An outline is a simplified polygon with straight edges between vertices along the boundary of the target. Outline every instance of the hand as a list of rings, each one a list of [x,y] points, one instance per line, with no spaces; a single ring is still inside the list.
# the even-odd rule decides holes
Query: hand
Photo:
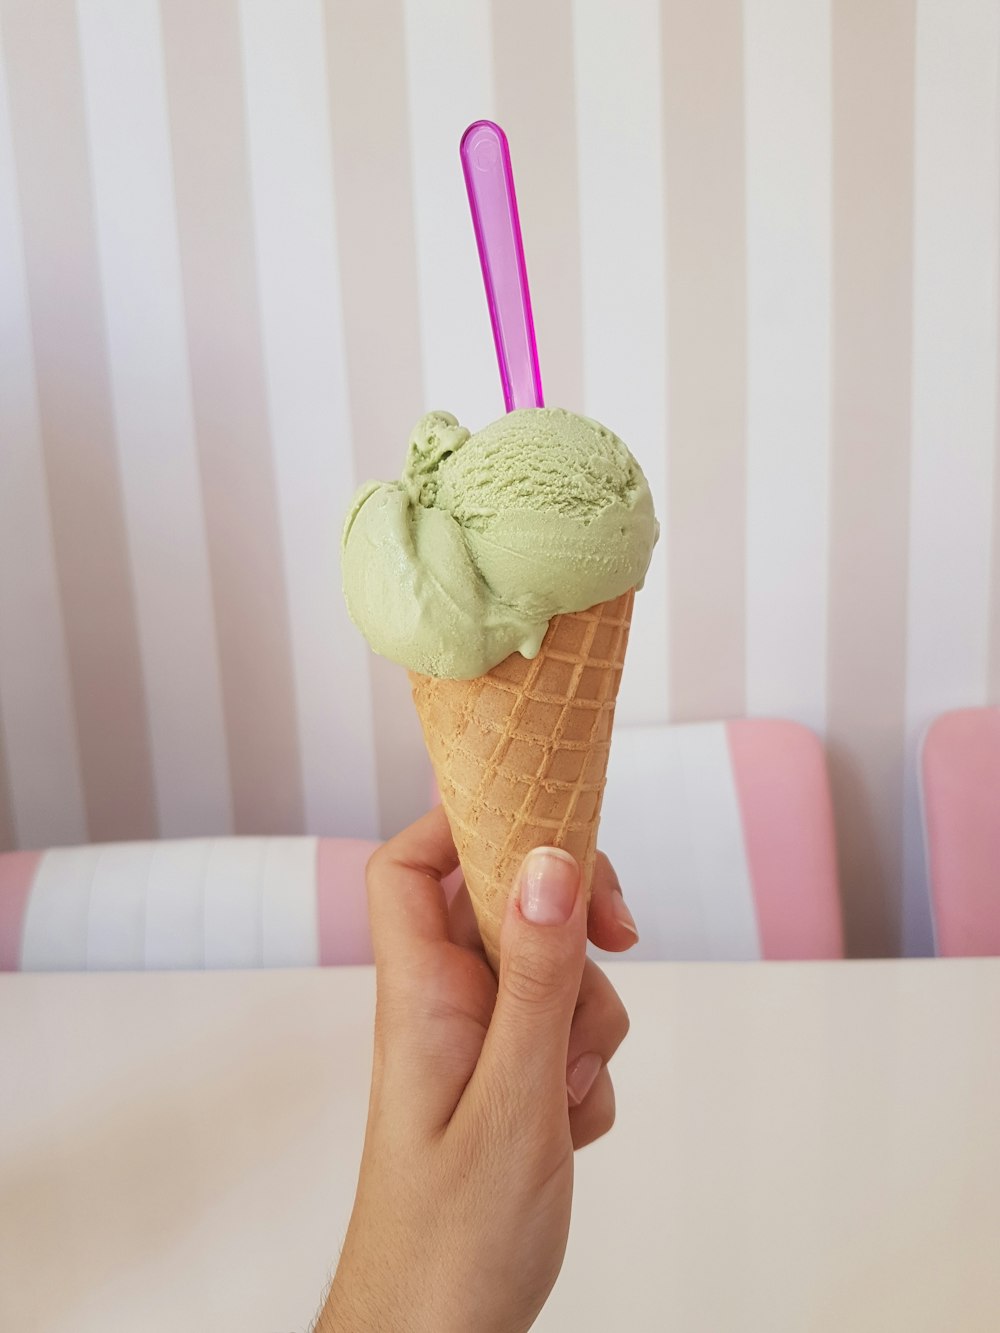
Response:
[[[626,950],[638,939],[609,861],[599,853],[588,919],[577,863],[566,853],[539,848],[525,860],[502,927],[499,984],[483,954],[465,886],[449,907],[441,881],[459,864],[446,819],[440,807],[379,849],[368,866],[368,892],[377,981],[374,1063],[368,1122],[355,1205],[336,1277],[317,1329],[330,1333],[469,1333],[514,1333],[532,1325],[559,1273],[569,1230],[574,1151],[609,1131],[615,1116],[614,1094],[607,1064],[628,1031],[628,1017],[610,981],[585,955],[587,935],[604,950]]]

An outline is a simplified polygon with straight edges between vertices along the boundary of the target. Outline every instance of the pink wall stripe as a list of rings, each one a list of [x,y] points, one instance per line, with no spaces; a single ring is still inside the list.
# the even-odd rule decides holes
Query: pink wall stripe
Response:
[[[497,114],[510,139],[538,340],[543,388],[547,404],[583,411],[583,358],[578,183],[571,0],[492,0],[494,77]]]
[[[20,968],[23,927],[28,903],[39,862],[44,853],[36,851],[19,851],[0,856],[0,972],[14,972]]]
[[[217,630],[235,829],[236,833],[300,833],[303,828],[303,805],[286,598],[268,420],[256,282],[238,8],[234,0],[204,6],[196,0],[173,0],[162,7],[165,66],[195,422]]]
[[[12,130],[20,198],[41,427],[58,579],[70,666],[89,836],[95,840],[150,836],[156,832],[151,762],[129,560],[118,471],[84,120],[84,106],[75,12],[71,0],[39,5],[23,0],[5,0],[2,11]]]
[[[336,840],[320,838],[317,843],[317,930],[319,942],[319,963],[324,966],[370,963],[372,959],[365,881],[365,871],[368,860],[379,844],[371,841],[342,839]]]
[[[662,0],[662,26],[667,275],[668,421],[668,507],[664,527],[669,575],[671,720],[680,721],[725,717],[745,711],[746,350],[746,275],[742,13],[740,0],[709,0],[696,6],[687,0]]]
[[[849,951],[867,954],[895,953],[899,941],[902,867],[903,765],[910,445],[915,14],[913,0],[841,0],[833,8],[834,298],[832,455],[831,459],[828,721],[831,777],[840,840],[839,851]]]
[[[735,720],[727,724],[727,734],[753,888],[762,953],[765,959],[830,959],[843,957],[843,933],[837,882],[834,826],[823,745],[811,731],[793,722]]]
[[[987,683],[987,698],[990,703],[1000,706],[1000,373],[997,382],[997,399],[995,453],[993,476],[993,499],[990,595],[990,635]],[[1000,300],[1000,284],[998,284],[998,300]]]
[[[0,853],[12,850],[17,844],[16,832],[12,804],[9,777],[4,749],[4,736],[0,729]]]
[[[474,234],[471,226],[463,173],[457,169],[456,147],[465,128],[475,119],[495,118],[491,0],[404,0],[408,95],[407,117],[413,165],[413,193],[424,396],[427,404],[444,406],[472,430],[497,418],[503,410],[502,392],[494,356]],[[450,61],[447,79],[428,79],[425,72],[439,62],[444,48],[462,53]]]
[[[987,673],[987,702],[1000,706],[1000,373],[998,373],[996,387],[995,434],[994,448],[992,531],[989,612],[990,617],[989,634],[989,653]],[[993,295],[998,304],[998,325],[1000,325],[1000,280]],[[997,269],[1000,274],[1000,234],[996,237],[997,251]]]
[[[430,405],[423,401],[411,165],[408,134],[404,18],[400,0],[373,5],[351,0],[327,0],[327,51],[335,200],[345,326],[351,331],[347,343],[348,379],[356,480],[389,479],[399,475],[410,428]],[[426,811],[427,758],[404,670],[370,653],[380,832],[387,838]],[[331,447],[349,448],[345,441],[331,441]]]
[[[85,840],[86,822],[64,623],[60,602],[39,413],[20,206],[10,122],[6,72],[0,27],[0,315],[2,326],[0,358],[0,726],[12,816],[19,846],[31,847]]]
[[[391,0],[376,7],[349,0],[328,0],[326,11],[329,92],[338,234],[346,323],[353,333],[348,342],[349,390],[353,419],[358,423],[356,453],[358,479],[396,477],[401,470],[408,431],[425,409],[422,387],[411,166],[408,140],[403,15],[400,0]],[[365,50],[367,59],[359,64],[357,51]]]

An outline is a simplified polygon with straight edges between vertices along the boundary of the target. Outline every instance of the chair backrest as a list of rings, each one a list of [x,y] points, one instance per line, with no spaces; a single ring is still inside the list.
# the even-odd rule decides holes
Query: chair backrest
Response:
[[[788,721],[742,720],[687,725],[615,728],[599,842],[615,864],[642,935],[632,957],[663,960],[818,959],[843,957],[843,937],[837,879],[833,815],[823,748],[814,733]]]
[[[0,970],[77,971],[290,967],[371,962],[364,880],[365,862],[378,844],[360,840],[301,837],[236,837],[96,845],[0,855]]]
[[[1000,955],[1000,708],[969,708],[943,714],[930,724],[921,746],[920,771],[927,861],[938,951],[943,956]]]

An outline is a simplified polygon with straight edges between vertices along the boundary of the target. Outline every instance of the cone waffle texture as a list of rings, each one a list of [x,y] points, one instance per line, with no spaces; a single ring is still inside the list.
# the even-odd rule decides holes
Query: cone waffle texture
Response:
[[[446,680],[410,673],[414,700],[488,956],[495,969],[499,960],[499,934],[506,902],[523,858],[534,846],[553,845],[571,852],[581,865],[584,888],[589,898],[615,706],[627,643],[634,595],[634,590],[585,611],[554,616],[537,657],[529,661],[516,652],[483,676],[467,681]]]

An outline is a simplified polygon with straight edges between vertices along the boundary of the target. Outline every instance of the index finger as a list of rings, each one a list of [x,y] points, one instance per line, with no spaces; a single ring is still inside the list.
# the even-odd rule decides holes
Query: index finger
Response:
[[[409,955],[420,945],[449,940],[447,898],[440,881],[458,866],[458,856],[443,807],[438,806],[383,845],[369,860],[366,877],[372,943],[376,964],[381,966],[387,959]]]

